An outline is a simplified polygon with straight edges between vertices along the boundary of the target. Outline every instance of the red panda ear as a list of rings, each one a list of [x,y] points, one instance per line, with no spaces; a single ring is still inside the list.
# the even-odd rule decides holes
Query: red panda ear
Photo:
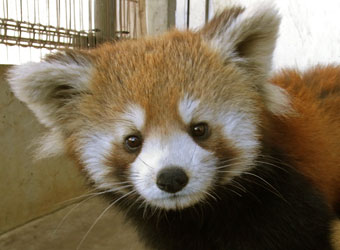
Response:
[[[277,115],[289,115],[294,113],[290,104],[290,100],[288,94],[281,88],[268,82],[268,77],[272,64],[272,58],[281,19],[276,10],[269,2],[263,3],[245,8],[235,7],[227,9],[217,15],[199,31],[203,38],[211,48],[215,49],[222,57],[227,62],[233,62],[246,70],[253,79],[252,84],[256,85],[265,102],[268,110]]]
[[[70,118],[75,118],[78,114],[76,106],[83,95],[89,92],[89,88],[92,71],[92,65],[90,56],[81,52],[71,51],[73,52],[62,52],[50,56],[41,62],[37,63],[29,63],[12,67],[8,73],[8,81],[11,88],[18,99],[26,104],[34,113],[40,122],[50,129],[46,135],[37,141],[38,147],[36,157],[41,158],[52,156],[60,153],[64,151],[64,140],[73,127],[78,126],[69,121]]]
[[[92,67],[89,56],[84,53],[73,51],[59,53],[49,56],[41,62],[37,63],[29,63],[12,67],[8,73],[8,82],[17,98],[26,104],[35,114],[41,123],[48,127],[55,127],[57,122],[63,120],[63,116],[75,103],[80,94],[85,93],[89,91],[89,84],[91,76]]]
[[[276,10],[273,6],[263,4],[259,6],[253,6],[245,9],[239,7],[235,7],[228,9],[217,15],[199,31],[200,33],[210,46],[218,51],[225,60],[231,60],[238,63],[243,66],[256,73],[267,75],[270,70],[272,61],[272,56],[275,45],[277,35],[280,22],[280,18]]]

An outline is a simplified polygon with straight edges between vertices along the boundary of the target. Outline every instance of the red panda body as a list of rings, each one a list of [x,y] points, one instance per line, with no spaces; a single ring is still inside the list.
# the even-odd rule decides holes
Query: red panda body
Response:
[[[289,117],[281,117],[277,119],[274,126],[276,131],[274,140],[278,143],[287,156],[291,157],[292,165],[314,182],[314,183],[325,196],[330,206],[339,213],[340,205],[340,96],[340,66],[318,66],[304,73],[293,70],[287,70],[275,76],[272,80],[273,82],[286,90],[289,94],[293,108],[297,114]]]
[[[334,250],[338,243],[335,209],[339,200],[339,116],[336,111],[339,106],[339,69],[335,67],[319,68],[303,75],[293,71],[287,71],[269,80],[271,61],[280,20],[276,11],[269,6],[261,6],[246,9],[238,8],[226,9],[197,32],[174,30],[158,37],[124,41],[104,45],[91,51],[68,51],[50,56],[41,62],[15,66],[9,73],[9,82],[15,95],[30,107],[41,122],[50,129],[43,142],[40,155],[44,156],[57,153],[63,149],[75,160],[95,187],[103,191],[112,205],[120,207],[135,224],[142,238],[150,248],[162,250]]]

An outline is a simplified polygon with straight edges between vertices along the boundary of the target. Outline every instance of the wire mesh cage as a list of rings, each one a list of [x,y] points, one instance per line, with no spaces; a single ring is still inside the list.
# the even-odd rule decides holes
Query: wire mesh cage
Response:
[[[101,43],[125,37],[131,38],[135,38],[145,33],[145,24],[139,20],[141,16],[145,15],[145,0],[127,0],[10,0],[0,0],[0,56],[0,63],[9,62],[14,58],[13,55],[18,55],[19,58],[23,58],[22,54],[29,54],[29,60],[37,60],[45,54],[52,50],[70,48],[91,48],[96,46]]]
[[[161,0],[157,1],[139,0],[0,0],[0,64],[15,64],[30,61],[38,61],[46,54],[58,49],[73,48],[93,48],[106,41],[113,41],[123,38],[137,38],[148,34],[152,35],[161,33],[168,28],[175,27],[182,29],[195,29],[211,18],[213,11],[213,0]]]

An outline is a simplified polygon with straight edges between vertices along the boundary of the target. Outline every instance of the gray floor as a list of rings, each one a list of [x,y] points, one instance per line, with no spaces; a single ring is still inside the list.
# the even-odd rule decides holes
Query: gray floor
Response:
[[[27,224],[12,231],[0,236],[0,249],[5,250],[97,250],[143,250],[145,249],[138,239],[132,226],[124,222],[122,215],[112,208],[104,214],[98,222],[87,235],[85,240],[80,244],[86,233],[94,222],[107,206],[108,204],[98,198],[94,198],[85,202],[71,205],[52,214],[43,217]]]

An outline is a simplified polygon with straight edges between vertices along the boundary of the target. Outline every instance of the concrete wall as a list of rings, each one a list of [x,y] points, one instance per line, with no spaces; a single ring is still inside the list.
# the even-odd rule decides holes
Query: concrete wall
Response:
[[[62,202],[71,198],[79,195],[85,191],[85,181],[81,175],[79,170],[74,167],[70,161],[64,158],[54,158],[37,162],[33,162],[31,145],[33,140],[39,136],[44,129],[37,121],[31,112],[13,96],[5,79],[4,74],[9,66],[0,65],[0,175],[0,193],[1,197],[0,206],[0,234],[40,216],[44,215],[63,206]]]
[[[277,9],[282,18],[279,35],[276,48],[274,54],[273,63],[273,69],[276,70],[286,67],[291,67],[298,68],[302,70],[317,64],[321,64],[340,63],[340,31],[339,27],[340,17],[339,19],[340,4],[340,0],[326,0],[322,1],[316,0],[284,0],[286,1],[278,0],[212,0],[214,11],[218,11],[227,6],[234,5],[242,5],[246,7],[250,5],[272,3]]]

